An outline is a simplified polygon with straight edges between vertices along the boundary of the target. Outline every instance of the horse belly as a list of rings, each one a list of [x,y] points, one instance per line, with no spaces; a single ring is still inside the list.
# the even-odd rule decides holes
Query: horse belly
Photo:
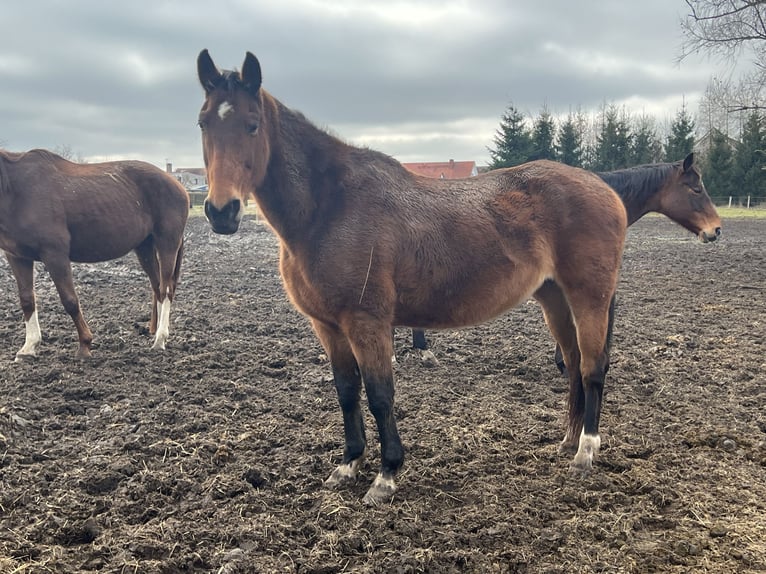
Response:
[[[423,289],[409,296],[405,293],[400,294],[395,313],[395,324],[416,328],[451,328],[475,325],[492,319],[528,299],[550,275],[549,269],[537,264],[510,264],[484,270],[446,288],[438,288],[431,290]]]
[[[143,224],[129,225],[109,225],[97,223],[80,226],[70,226],[70,251],[69,256],[72,261],[79,262],[95,262],[112,260],[124,256],[145,240],[149,236],[150,230]]]

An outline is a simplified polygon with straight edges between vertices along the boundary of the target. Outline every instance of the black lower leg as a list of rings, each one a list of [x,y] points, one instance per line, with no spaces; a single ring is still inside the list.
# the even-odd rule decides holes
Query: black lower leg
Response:
[[[412,331],[412,347],[422,350],[427,350],[427,343],[424,330],[414,329]]]
[[[350,372],[342,372],[333,368],[335,384],[339,402],[343,415],[345,442],[343,462],[347,464],[361,457],[366,449],[366,441],[364,423],[360,405],[361,378],[357,369]]]
[[[364,381],[370,409],[376,420],[379,432],[381,445],[381,473],[392,476],[396,474],[403,464],[404,458],[404,450],[399,436],[394,414],[394,387],[392,375],[380,377],[369,377]]]

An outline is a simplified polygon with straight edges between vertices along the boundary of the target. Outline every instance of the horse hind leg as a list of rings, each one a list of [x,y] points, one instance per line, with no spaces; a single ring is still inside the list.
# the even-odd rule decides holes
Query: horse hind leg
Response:
[[[589,297],[587,301],[579,303],[576,296],[569,299],[574,299],[573,310],[577,327],[577,335],[581,358],[580,368],[584,397],[584,406],[582,422],[582,431],[579,438],[578,448],[570,467],[572,472],[584,474],[590,471],[592,463],[600,448],[599,426],[605,377],[609,367],[609,355],[610,339],[614,315],[614,294],[612,293],[607,306],[597,304],[596,300],[603,302],[602,298]]]
[[[152,292],[152,301],[150,314],[149,333],[153,335],[156,334],[158,318],[158,301],[160,285],[160,277],[159,264],[155,254],[153,238],[150,236],[134,250],[140,265],[149,279]]]
[[[157,306],[159,314],[155,339],[152,349],[164,349],[169,335],[169,321],[171,308],[178,282],[184,248],[182,237],[173,249],[162,249],[161,247],[157,249],[160,272],[160,286]]]
[[[544,283],[533,296],[541,304],[546,322],[556,342],[557,360],[561,364],[560,371],[565,372],[569,380],[568,413],[565,436],[559,447],[560,453],[574,454],[577,449],[579,437],[582,429],[585,406],[585,398],[580,369],[580,353],[577,340],[577,333],[569,305],[560,287],[551,280]]]
[[[172,249],[158,245],[156,240],[149,238],[135,250],[141,265],[149,277],[153,293],[149,332],[156,334],[152,349],[164,350],[169,334],[169,321],[171,306],[180,274],[180,270],[183,253],[183,241]]]
[[[6,257],[17,284],[19,298],[25,324],[25,342],[21,349],[16,353],[15,360],[17,362],[26,357],[36,356],[38,346],[42,339],[35,299],[34,288],[34,260],[16,257],[6,252]]]

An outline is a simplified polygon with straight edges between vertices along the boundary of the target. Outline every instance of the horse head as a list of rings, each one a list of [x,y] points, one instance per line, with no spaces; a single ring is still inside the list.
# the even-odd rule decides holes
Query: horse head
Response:
[[[261,89],[262,78],[260,64],[254,55],[247,52],[241,72],[224,70],[220,71],[213,62],[207,50],[202,50],[197,59],[198,76],[205,93],[205,99],[199,115],[198,123],[202,134],[203,155],[208,178],[209,192],[204,204],[204,211],[215,233],[231,234],[237,231],[244,212],[244,202],[248,195],[253,195],[265,176],[270,154],[264,108],[264,93]]]
[[[676,172],[660,194],[661,212],[694,233],[705,243],[715,241],[721,234],[721,220],[704,186],[701,175],[694,163],[694,154],[690,153],[683,161],[677,162]]]

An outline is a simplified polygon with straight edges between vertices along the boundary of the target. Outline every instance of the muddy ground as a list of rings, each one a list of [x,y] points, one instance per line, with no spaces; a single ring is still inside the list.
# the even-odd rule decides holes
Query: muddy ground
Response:
[[[304,319],[288,304],[278,276],[276,241],[265,226],[250,219],[237,236],[215,236],[200,217],[189,220],[185,262],[166,352],[153,352],[145,324],[148,319],[148,286],[132,256],[107,264],[75,266],[76,279],[86,316],[96,336],[93,361],[75,361],[76,335],[47,275],[38,270],[37,288],[44,339],[37,359],[14,364],[14,355],[24,341],[14,282],[3,259],[0,271],[0,572],[240,573],[575,572],[766,572],[766,248],[766,219],[725,220],[721,244],[703,245],[664,218],[648,217],[630,228],[623,265],[613,352],[602,418],[602,453],[590,478],[572,478],[556,448],[562,436],[566,385],[552,362],[553,345],[536,304],[529,302],[489,324],[472,329],[428,334],[439,365],[424,364],[405,330],[397,331],[397,415],[408,458],[392,504],[370,510],[360,502],[379,465],[377,435],[370,431],[371,455],[356,486],[334,492],[321,485],[342,457],[342,422],[326,358]]]

